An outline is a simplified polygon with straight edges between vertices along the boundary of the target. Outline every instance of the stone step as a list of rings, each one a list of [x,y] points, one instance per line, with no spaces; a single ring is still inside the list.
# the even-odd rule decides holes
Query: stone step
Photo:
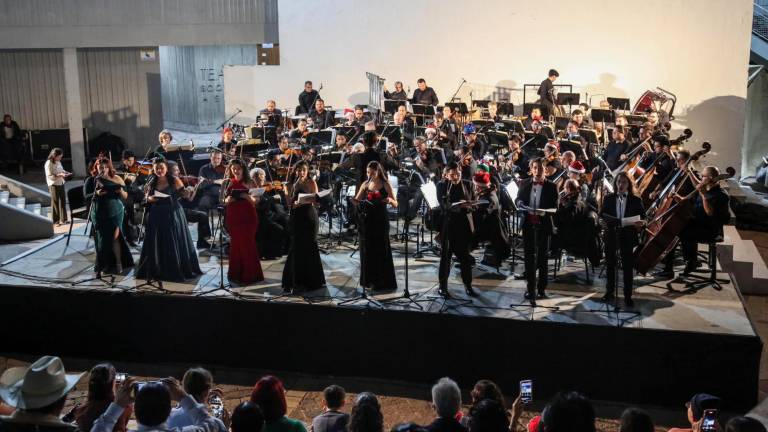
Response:
[[[753,241],[742,239],[735,227],[727,224],[724,228],[724,242],[718,245],[718,259],[724,269],[733,275],[743,293],[768,295],[768,268]]]
[[[52,207],[50,206],[42,206],[40,212],[41,216],[48,217],[50,217],[52,209]]]
[[[10,194],[9,191],[5,190],[0,190],[0,202],[5,203],[7,204],[10,198]]]
[[[12,197],[8,199],[8,204],[14,206],[15,206],[21,209],[25,209],[26,203],[26,198],[22,197]]]
[[[42,205],[38,203],[35,203],[31,204],[27,204],[25,207],[26,210],[30,212],[38,215],[42,215],[41,210]]]

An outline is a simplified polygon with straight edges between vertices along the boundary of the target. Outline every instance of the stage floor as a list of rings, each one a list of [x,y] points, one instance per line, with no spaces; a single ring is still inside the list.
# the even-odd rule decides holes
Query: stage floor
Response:
[[[601,267],[590,271],[591,282],[586,284],[584,263],[579,260],[570,263],[564,259],[556,280],[551,280],[548,287],[549,299],[538,302],[541,307],[531,309],[523,298],[525,282],[510,276],[510,265],[505,265],[500,272],[477,264],[474,270],[474,287],[478,295],[469,303],[430,298],[437,294],[437,270],[439,258],[429,251],[420,259],[413,258],[416,248],[412,241],[409,245],[408,284],[411,295],[419,299],[419,306],[400,302],[385,304],[387,310],[404,309],[465,316],[476,316],[606,326],[622,326],[638,328],[747,336],[757,336],[733,282],[723,284],[721,291],[707,286],[698,290],[687,289],[684,282],[676,280],[659,280],[638,275],[635,279],[635,313],[623,310],[619,313],[599,301],[604,292],[605,280]],[[359,255],[351,249],[352,243],[345,242],[322,256],[328,285],[326,289],[305,293],[306,297],[278,297],[282,292],[280,282],[285,258],[262,262],[265,278],[264,282],[248,286],[232,286],[232,293],[214,289],[220,284],[220,262],[216,255],[202,253],[199,259],[204,275],[187,283],[163,283],[163,289],[172,294],[206,297],[234,297],[246,301],[307,302],[324,307],[365,307],[365,303],[338,304],[358,294]],[[93,277],[92,268],[95,255],[92,240],[80,234],[77,229],[66,247],[66,236],[55,238],[41,247],[6,261],[0,268],[0,285],[33,288],[37,287],[84,291],[155,293],[161,292],[152,286],[140,286],[147,281],[135,279],[133,269],[115,278],[113,286],[97,281],[82,281]],[[397,291],[371,296],[380,301],[400,296],[405,285],[405,262],[402,242],[392,242],[399,287]],[[454,269],[448,288],[456,298],[466,298],[458,274],[458,269]],[[522,263],[518,261],[514,269],[522,274]],[[730,279],[727,273],[718,273],[719,278]],[[133,255],[137,263],[139,252],[136,248]],[[224,263],[224,282],[228,283]]]

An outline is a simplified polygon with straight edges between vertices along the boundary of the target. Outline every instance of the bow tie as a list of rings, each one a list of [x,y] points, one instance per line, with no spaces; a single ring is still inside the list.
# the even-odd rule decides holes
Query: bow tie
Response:
[[[627,198],[627,194],[625,193],[621,193],[617,196],[621,199],[625,199]]]
[[[544,181],[534,180],[533,184],[536,185],[544,185],[546,181]]]

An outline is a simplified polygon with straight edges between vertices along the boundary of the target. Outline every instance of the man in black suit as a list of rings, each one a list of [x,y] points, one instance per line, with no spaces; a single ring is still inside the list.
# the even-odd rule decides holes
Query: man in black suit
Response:
[[[437,106],[439,102],[438,98],[435,92],[432,88],[427,86],[426,82],[423,78],[419,78],[417,82],[418,88],[414,92],[412,97],[410,101],[413,104],[417,104]]]
[[[543,116],[553,115],[555,102],[554,87],[553,82],[559,77],[559,73],[554,69],[549,69],[548,78],[542,81],[537,91],[539,99],[536,103],[543,105],[547,112]]]
[[[467,294],[474,297],[475,293],[472,288],[472,267],[473,259],[470,253],[474,229],[471,202],[475,200],[473,184],[461,178],[461,170],[456,162],[450,162],[446,167],[446,179],[438,184],[437,193],[444,219],[441,234],[441,258],[439,268],[439,294],[445,297],[450,297],[447,287],[447,283],[451,267],[451,258],[454,254],[459,261],[462,281]]]
[[[322,130],[334,125],[333,113],[325,110],[324,103],[323,99],[318,98],[315,103],[315,107],[313,111],[309,114],[309,117],[312,121],[314,129]]]
[[[523,235],[527,289],[525,296],[530,302],[532,306],[536,306],[536,298],[542,299],[547,298],[545,290],[547,285],[547,262],[549,250],[549,243],[554,226],[552,218],[553,213],[540,211],[537,209],[557,209],[558,192],[556,185],[552,182],[546,179],[541,158],[531,159],[529,166],[532,177],[523,181],[519,189],[516,205],[526,210],[522,226]]]
[[[367,131],[361,135],[360,142],[364,145],[365,149],[362,153],[354,153],[344,160],[337,169],[353,169],[356,174],[357,186],[359,187],[367,178],[366,168],[371,161],[376,161],[382,164],[386,171],[397,167],[397,162],[389,154],[381,152],[376,148],[379,140],[377,133],[374,131]]]
[[[313,85],[311,81],[306,81],[304,85],[304,91],[301,92],[298,97],[299,104],[296,111],[296,114],[308,113],[312,110],[315,105],[315,101],[320,98],[319,92],[313,89]]]
[[[623,274],[624,301],[626,307],[630,308],[634,306],[632,298],[633,284],[634,250],[638,243],[638,231],[642,229],[643,222],[639,221],[632,225],[622,227],[621,219],[636,216],[643,216],[645,212],[641,199],[635,195],[633,183],[625,172],[619,172],[614,181],[614,188],[616,192],[608,195],[604,198],[600,215],[605,222],[608,228],[605,234],[606,266],[607,272],[606,293],[601,299],[605,302],[611,302],[615,297],[616,282],[617,250],[621,258]]]

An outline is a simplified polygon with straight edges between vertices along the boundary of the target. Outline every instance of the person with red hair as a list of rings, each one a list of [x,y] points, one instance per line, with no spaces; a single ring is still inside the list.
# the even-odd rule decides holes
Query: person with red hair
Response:
[[[222,130],[222,138],[217,147],[221,150],[226,154],[230,155],[234,155],[236,152],[237,140],[234,139],[234,132],[232,128],[227,127]]]
[[[261,378],[255,385],[251,395],[251,402],[255,403],[261,408],[265,423],[262,432],[307,432],[304,424],[298,420],[286,416],[287,410],[286,391],[281,380],[274,376],[268,375]]]

